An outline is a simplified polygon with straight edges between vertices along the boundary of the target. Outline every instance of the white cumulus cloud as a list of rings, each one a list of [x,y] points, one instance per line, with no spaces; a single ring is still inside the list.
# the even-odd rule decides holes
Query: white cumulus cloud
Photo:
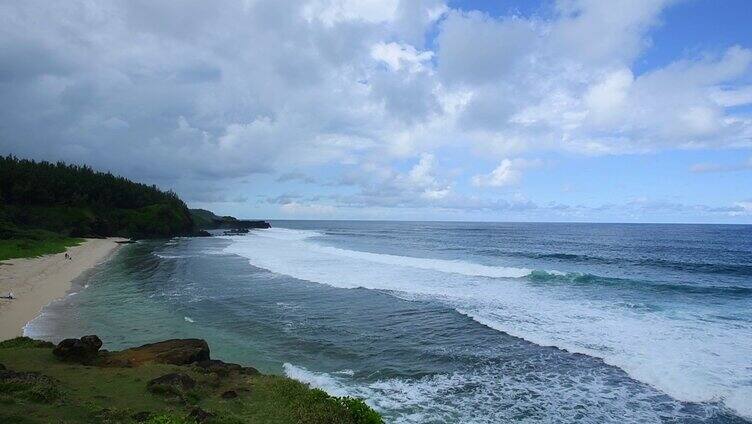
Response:
[[[482,175],[475,175],[472,180],[474,186],[501,187],[510,186],[518,184],[521,181],[524,170],[541,166],[542,162],[539,160],[529,160],[520,158],[510,159],[504,158],[497,167],[488,174]]]

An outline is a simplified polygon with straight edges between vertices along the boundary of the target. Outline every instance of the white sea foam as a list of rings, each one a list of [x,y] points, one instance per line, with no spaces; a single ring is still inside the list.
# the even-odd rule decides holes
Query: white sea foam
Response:
[[[509,370],[493,366],[480,367],[451,373],[414,378],[388,378],[365,382],[346,375],[314,372],[300,366],[286,363],[284,369],[286,375],[336,396],[352,396],[365,399],[369,405],[382,412],[390,413],[389,422],[401,423],[448,422],[479,423],[518,422],[526,423],[551,422],[584,422],[591,423],[614,422],[661,422],[661,416],[669,411],[674,418],[682,419],[681,403],[664,399],[658,399],[651,393],[641,393],[627,387],[614,387],[604,375],[594,375],[586,370],[564,377],[541,369],[533,370],[524,378]],[[603,397],[604,392],[608,393],[609,403],[594,402],[594,398]]]
[[[317,373],[309,371],[303,367],[299,367],[289,363],[283,363],[283,369],[286,376],[308,384],[316,388],[320,388],[330,394],[336,396],[348,396],[351,392],[335,378],[326,373]]]
[[[316,248],[323,252],[336,256],[386,265],[401,266],[434,271],[472,276],[495,278],[517,278],[525,276],[531,273],[532,269],[493,266],[489,266],[458,260],[449,260],[422,258],[365,252],[356,251],[324,246],[317,246]]]
[[[465,261],[424,258],[375,253],[350,250],[310,243],[305,243],[305,248],[330,257],[347,258],[359,261],[378,264],[412,268],[471,276],[495,278],[517,278],[525,276],[531,273],[532,269],[495,266],[489,266]],[[294,230],[276,228],[253,234],[255,239],[259,238],[291,242],[299,242],[317,236],[322,236],[319,232],[304,230]],[[236,252],[230,247],[226,251]],[[235,237],[234,240],[238,241],[241,237]]]
[[[321,235],[311,231],[274,229],[237,238],[225,251],[247,257],[252,265],[297,278],[343,288],[359,287],[393,291],[401,297],[411,299],[430,299],[443,302],[486,326],[520,337],[540,345],[557,347],[602,358],[607,363],[622,368],[634,378],[647,383],[679,400],[699,402],[721,401],[744,416],[752,416],[752,369],[749,365],[748,354],[752,349],[752,324],[747,321],[733,321],[714,318],[718,306],[701,304],[681,304],[672,309],[647,310],[629,307],[618,301],[589,300],[579,295],[575,288],[558,285],[535,285],[514,277],[527,274],[529,270],[473,264],[468,262],[406,257],[355,251],[321,245],[310,238]]]
[[[162,259],[181,259],[194,257],[191,255],[172,255],[160,253],[154,253],[154,255]]]

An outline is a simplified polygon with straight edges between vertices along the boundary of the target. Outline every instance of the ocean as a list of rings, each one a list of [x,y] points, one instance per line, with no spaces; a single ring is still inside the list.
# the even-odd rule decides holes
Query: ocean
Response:
[[[393,423],[589,422],[594,423],[742,423],[752,419],[752,226],[714,225],[294,221],[272,221],[274,228],[237,236],[146,241],[123,247],[113,258],[78,279],[70,296],[47,307],[26,329],[27,335],[53,340],[97,333],[111,350],[174,337],[199,337],[208,340],[215,358],[256,366],[263,372],[284,374],[336,395],[362,397]]]

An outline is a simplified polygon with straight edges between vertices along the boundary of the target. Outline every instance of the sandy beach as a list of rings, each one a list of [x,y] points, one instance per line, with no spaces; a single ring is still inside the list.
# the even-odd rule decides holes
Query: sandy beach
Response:
[[[72,281],[88,269],[103,261],[120,246],[117,242],[126,239],[114,238],[106,239],[88,239],[82,244],[70,248],[66,251],[72,257],[71,261],[65,258],[65,252],[36,258],[24,259],[13,259],[0,262],[0,295],[5,296],[11,290],[16,298],[12,300],[0,299],[0,341],[22,335],[24,325],[38,315],[42,308],[54,300],[63,297],[70,290]]]

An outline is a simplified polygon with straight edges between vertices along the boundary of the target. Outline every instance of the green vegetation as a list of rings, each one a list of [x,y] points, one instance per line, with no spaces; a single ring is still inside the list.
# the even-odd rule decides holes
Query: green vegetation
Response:
[[[43,230],[20,230],[11,224],[6,223],[4,226],[0,221],[0,261],[15,258],[35,257],[47,254],[60,253],[65,251],[67,247],[74,246],[84,241],[78,238],[63,237],[55,233]]]
[[[136,367],[105,367],[89,366],[60,361],[52,355],[50,344],[20,337],[0,344],[0,423],[126,423],[145,422],[154,424],[217,423],[350,423],[375,424],[382,423],[381,416],[358,399],[332,397],[319,390],[311,389],[296,381],[278,376],[236,373],[217,374],[192,365],[179,366],[149,363]],[[147,382],[170,373],[180,373],[195,380],[195,386],[178,395],[147,391]],[[223,396],[229,391],[235,392],[233,397]]]
[[[77,242],[75,238],[118,236],[133,238],[165,238],[180,235],[190,235],[194,229],[193,221],[187,207],[175,193],[161,191],[157,187],[133,182],[109,173],[95,172],[90,167],[18,159],[12,156],[0,157],[0,243],[2,251],[7,257],[30,256],[59,251],[67,245]]]
[[[189,210],[196,228],[203,229],[212,229],[216,226],[214,223],[216,219],[219,219],[219,217],[210,211],[202,209],[191,209]]]

